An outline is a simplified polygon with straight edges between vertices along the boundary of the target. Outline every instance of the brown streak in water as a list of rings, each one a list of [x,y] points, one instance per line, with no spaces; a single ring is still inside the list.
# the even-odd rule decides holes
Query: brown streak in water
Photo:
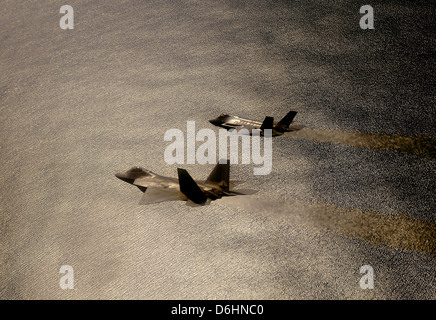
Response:
[[[388,215],[372,211],[364,211],[354,208],[343,208],[327,203],[317,203],[309,206],[308,210],[312,216],[313,222],[323,228],[331,230],[349,238],[353,238],[364,239],[375,245],[386,245],[395,248],[400,248],[427,253],[433,257],[436,257],[436,223],[414,219],[402,213],[395,215]]]
[[[396,215],[388,215],[372,211],[364,211],[354,208],[344,208],[328,203],[320,202],[310,203],[297,200],[287,200],[289,201],[256,198],[247,196],[236,201],[228,200],[223,202],[231,203],[242,209],[254,212],[260,212],[272,218],[277,218],[285,220],[294,224],[297,223],[310,224],[320,229],[329,230],[351,239],[355,238],[368,241],[374,245],[386,245],[393,248],[411,250],[427,254],[436,259],[436,222],[418,220],[401,213]]]
[[[288,136],[299,139],[315,140],[321,142],[328,142],[336,144],[345,144],[356,147],[364,147],[379,150],[395,150],[436,160],[436,137],[422,136],[408,137],[397,135],[392,135],[377,133],[369,133],[348,131],[315,129],[310,128],[306,128],[287,134]]]

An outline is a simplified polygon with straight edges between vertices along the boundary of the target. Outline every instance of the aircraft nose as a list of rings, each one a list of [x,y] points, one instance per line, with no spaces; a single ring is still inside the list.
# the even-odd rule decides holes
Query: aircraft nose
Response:
[[[213,119],[209,120],[210,123],[214,125],[218,125],[219,123],[219,121],[215,119]]]
[[[132,184],[134,180],[135,179],[133,179],[129,177],[124,173],[116,173],[115,176],[120,179],[128,183]]]

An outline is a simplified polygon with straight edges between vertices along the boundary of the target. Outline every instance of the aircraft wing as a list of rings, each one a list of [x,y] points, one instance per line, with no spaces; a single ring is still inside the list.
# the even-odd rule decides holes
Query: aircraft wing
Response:
[[[133,185],[138,186],[145,187],[149,187],[150,185],[149,180],[146,180],[141,177],[139,178],[138,178],[133,181]]]
[[[261,129],[257,126],[249,125],[241,125],[237,127],[237,129],[238,133],[241,129],[245,129],[246,130],[251,134],[252,134],[253,130],[259,130]]]
[[[225,129],[231,132],[235,129],[238,134],[246,134],[242,132],[241,132],[239,131],[243,129],[247,130],[249,136],[250,135],[253,133],[253,130],[260,130],[260,128],[259,126],[249,125],[236,125],[238,126],[227,127],[229,126],[224,127],[227,128]]]
[[[252,124],[248,124],[238,125],[237,130],[245,129],[248,130],[248,131],[251,135],[254,129],[259,130],[262,132],[266,129],[270,129],[272,130],[274,126],[274,118],[272,117],[267,116],[264,120],[260,126]]]
[[[142,197],[139,203],[141,205],[157,203],[168,201],[186,200],[186,197],[182,194],[181,194],[179,190],[171,188],[165,188],[153,186],[147,188]]]

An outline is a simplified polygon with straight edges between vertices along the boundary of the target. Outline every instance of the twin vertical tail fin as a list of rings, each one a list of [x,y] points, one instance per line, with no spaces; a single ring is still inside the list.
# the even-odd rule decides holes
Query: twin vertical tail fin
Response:
[[[178,174],[180,190],[187,198],[196,204],[201,205],[206,203],[207,198],[203,192],[187,171],[184,169],[178,168]]]
[[[190,201],[198,205],[206,204],[208,198],[198,185],[193,179],[188,172],[184,169],[178,168],[178,174],[180,190]],[[215,167],[207,179],[205,183],[215,184],[221,187],[225,192],[229,190],[229,181],[230,165],[230,161],[228,160],[224,163],[220,163],[224,160],[220,160],[220,161]]]
[[[206,181],[206,183],[215,184],[219,185],[224,191],[228,191],[230,182],[229,183],[230,169],[230,161],[228,160],[227,159],[225,163],[221,163],[225,161],[222,160],[221,159],[210,174]]]
[[[266,116],[260,128],[262,132],[263,131],[266,129],[273,129],[274,123],[273,125],[274,119],[273,117]]]
[[[292,122],[295,117],[297,113],[296,111],[291,111],[277,123],[277,125],[288,128]]]
[[[229,191],[230,160],[221,160],[215,167],[205,182],[207,184],[212,184],[220,186],[224,194],[229,196],[240,195],[248,195],[256,193],[256,190],[245,189]],[[188,205],[194,206],[207,204],[210,201],[203,191],[185,169],[178,168],[178,174],[180,190],[181,193],[188,198]],[[217,197],[221,199],[221,196]]]

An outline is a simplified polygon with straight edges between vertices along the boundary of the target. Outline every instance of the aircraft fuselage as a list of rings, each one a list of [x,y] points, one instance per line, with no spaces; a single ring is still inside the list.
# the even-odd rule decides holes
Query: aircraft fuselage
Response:
[[[139,188],[144,194],[140,202],[142,204],[147,204],[166,201],[181,200],[188,200],[188,204],[193,203],[197,205],[207,204],[211,200],[215,200],[225,196],[252,194],[254,190],[244,190],[244,192],[236,190],[229,190],[231,185],[236,183],[229,180],[229,161],[224,164],[218,163],[207,179],[208,180],[195,181],[185,169],[178,168],[178,178],[161,176],[140,167],[134,167],[125,172],[115,174],[116,177]]]
[[[234,129],[238,130],[243,129],[247,129],[250,134],[251,134],[253,130],[260,130],[261,135],[263,135],[262,121],[258,121],[225,114],[222,114],[216,118],[208,121],[212,124],[224,128],[228,130]],[[289,127],[282,125],[278,122],[274,121],[272,125],[272,135],[275,136],[282,135],[283,133],[297,130],[301,129],[301,126],[295,126]]]

